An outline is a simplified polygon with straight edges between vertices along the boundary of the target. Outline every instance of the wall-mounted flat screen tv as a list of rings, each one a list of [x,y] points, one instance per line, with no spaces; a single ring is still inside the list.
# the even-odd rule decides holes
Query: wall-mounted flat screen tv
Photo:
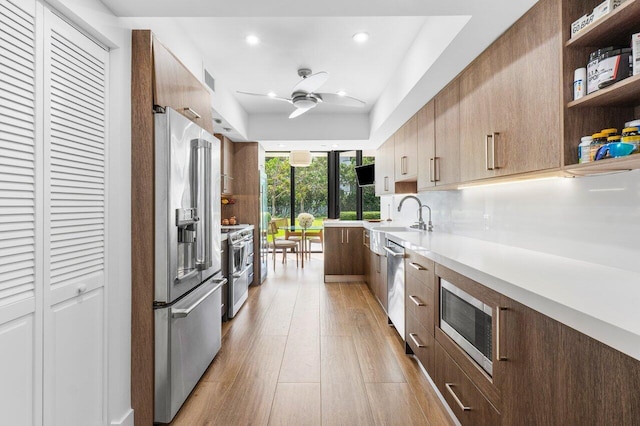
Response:
[[[375,169],[374,164],[366,164],[368,165],[356,166],[355,168],[358,185],[361,187],[366,186],[374,185],[375,181]]]

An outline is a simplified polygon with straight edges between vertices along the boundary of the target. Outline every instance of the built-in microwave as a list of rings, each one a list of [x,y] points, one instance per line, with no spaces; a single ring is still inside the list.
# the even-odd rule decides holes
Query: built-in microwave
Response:
[[[492,343],[493,339],[492,332],[493,308],[444,279],[440,279],[440,328],[453,340],[474,360],[478,363],[483,370],[492,376]]]

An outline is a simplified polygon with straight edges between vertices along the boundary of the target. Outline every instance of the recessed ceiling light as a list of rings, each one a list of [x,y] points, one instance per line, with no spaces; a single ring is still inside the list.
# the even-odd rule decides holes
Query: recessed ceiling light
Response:
[[[346,96],[346,92],[342,90],[341,90],[337,92],[337,95],[342,97]]]
[[[281,148],[285,147],[285,144],[279,144],[278,147],[282,147]]]
[[[268,92],[267,96],[271,98],[275,98],[277,96],[275,92],[271,91],[269,92]]]
[[[334,148],[336,148],[340,145],[336,144],[333,144],[332,147]]]
[[[228,127],[223,127],[223,130],[227,132],[231,131],[233,129]]]
[[[369,37],[369,34],[366,32],[359,32],[355,34],[352,37],[354,41],[358,43],[363,43],[367,41]]]
[[[253,35],[248,35],[245,40],[246,40],[247,44],[252,45],[256,45],[260,43],[260,39],[257,36]]]
[[[218,124],[221,124],[222,122],[222,120],[218,118],[214,118],[214,122]]]

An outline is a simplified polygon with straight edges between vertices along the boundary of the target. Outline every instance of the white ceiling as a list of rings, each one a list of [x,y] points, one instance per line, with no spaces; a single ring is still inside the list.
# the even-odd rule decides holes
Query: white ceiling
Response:
[[[375,148],[442,88],[491,42],[534,4],[536,0],[452,0],[445,2],[418,0],[324,0],[313,3],[288,0],[136,0],[102,0],[116,15],[129,18],[132,28],[149,28],[199,77],[204,67],[215,77],[216,83],[213,105],[214,113],[224,121],[215,130],[226,132],[233,140],[259,140],[268,149],[334,149]],[[311,68],[314,72],[327,71],[331,77],[318,91],[332,93],[342,90],[368,103],[361,109],[322,105],[293,120],[286,118],[294,107],[286,103],[238,94],[238,90],[265,94],[271,91],[288,98],[292,88],[299,80],[297,69],[301,67]],[[357,45],[350,37],[358,31],[367,31],[371,37],[365,45]],[[244,39],[249,34],[257,35],[262,41],[258,46],[248,46]]]

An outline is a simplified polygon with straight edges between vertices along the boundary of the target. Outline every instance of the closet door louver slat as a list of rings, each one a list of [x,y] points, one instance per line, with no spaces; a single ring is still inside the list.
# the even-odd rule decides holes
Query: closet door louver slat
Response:
[[[35,246],[36,220],[35,211],[36,195],[35,184],[36,166],[34,152],[36,134],[35,97],[36,88],[35,83],[35,21],[33,15],[9,1],[1,1],[0,6],[0,168],[0,307],[26,299],[35,298]]]
[[[86,39],[83,43],[65,33],[63,27],[52,27],[49,40],[50,46],[48,75],[50,80],[49,104],[50,112],[48,156],[50,164],[48,193],[50,197],[48,220],[50,230],[48,284],[53,288],[81,282],[93,287],[104,284],[105,200],[105,140],[106,64],[103,57],[106,52]]]

